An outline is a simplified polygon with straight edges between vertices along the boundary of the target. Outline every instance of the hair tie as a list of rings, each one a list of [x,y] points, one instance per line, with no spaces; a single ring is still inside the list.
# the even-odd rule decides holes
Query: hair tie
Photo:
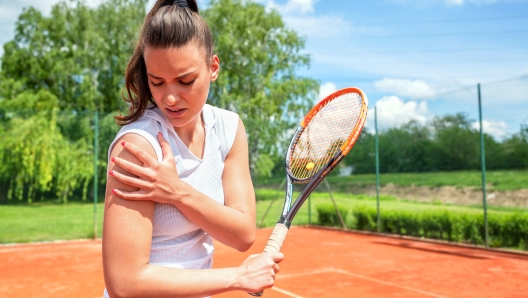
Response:
[[[175,0],[173,3],[173,5],[176,5],[183,8],[190,8],[186,0]]]

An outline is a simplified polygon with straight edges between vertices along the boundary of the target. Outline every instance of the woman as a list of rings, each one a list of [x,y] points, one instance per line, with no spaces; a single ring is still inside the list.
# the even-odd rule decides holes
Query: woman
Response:
[[[249,173],[248,150],[244,125],[236,114],[206,104],[209,84],[217,79],[220,68],[219,59],[214,53],[214,42],[206,22],[199,16],[196,1],[163,1],[159,0],[147,16],[134,52],[126,72],[127,101],[130,105],[130,115],[116,117],[118,123],[124,125],[110,147],[103,239],[103,260],[106,288],[104,297],[201,297],[233,290],[256,292],[272,286],[282,254],[263,254],[250,256],[239,267],[211,269],[213,248],[211,237],[242,252],[250,248],[255,238],[255,197]]]

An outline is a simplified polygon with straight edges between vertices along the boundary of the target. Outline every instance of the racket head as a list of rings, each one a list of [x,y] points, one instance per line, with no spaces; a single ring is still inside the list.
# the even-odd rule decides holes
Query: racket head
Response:
[[[302,120],[289,146],[286,157],[286,171],[294,183],[307,183],[322,170],[326,169],[329,164],[335,161],[337,156],[346,156],[356,142],[365,124],[368,108],[368,98],[360,88],[350,87],[336,91],[322,100],[312,108]]]

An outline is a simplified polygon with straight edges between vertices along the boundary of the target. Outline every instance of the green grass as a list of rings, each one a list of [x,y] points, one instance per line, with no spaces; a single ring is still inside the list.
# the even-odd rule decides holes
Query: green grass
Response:
[[[65,204],[39,203],[35,203],[30,205],[0,205],[0,243],[14,243],[44,241],[77,239],[84,238],[93,238],[93,214],[94,208],[93,204],[69,203]],[[97,234],[101,238],[103,213],[104,203],[97,204],[97,221],[98,225]]]
[[[454,172],[437,172],[415,173],[381,173],[380,180],[381,185],[385,185],[391,183],[396,185],[405,187],[414,185],[417,186],[438,187],[443,186],[454,186],[459,188],[470,187],[481,189],[482,185],[482,176],[480,171],[458,171]],[[487,171],[486,176],[487,185],[489,190],[493,190],[502,191],[524,189],[528,188],[528,170],[509,170],[505,171]],[[375,174],[354,174],[346,177],[330,176],[327,178],[332,187],[344,191],[347,187],[368,186],[375,185],[376,179]],[[264,186],[268,185],[278,186],[283,178],[279,177],[270,179],[266,181],[256,181],[255,185]]]

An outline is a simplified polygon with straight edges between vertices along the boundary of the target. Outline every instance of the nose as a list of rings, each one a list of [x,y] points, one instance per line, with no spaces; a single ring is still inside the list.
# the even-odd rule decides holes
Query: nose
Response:
[[[172,87],[174,88],[168,88],[167,93],[164,98],[164,102],[168,105],[171,106],[176,104],[180,99],[180,97],[176,88]]]

